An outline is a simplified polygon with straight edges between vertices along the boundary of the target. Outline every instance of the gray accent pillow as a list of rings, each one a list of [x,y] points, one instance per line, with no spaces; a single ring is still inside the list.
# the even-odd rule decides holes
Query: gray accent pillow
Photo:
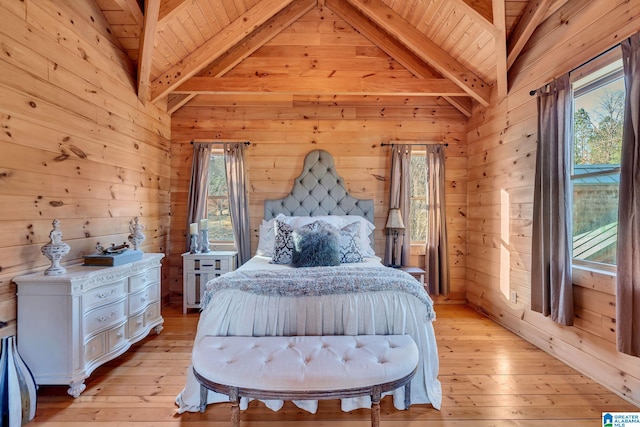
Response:
[[[307,229],[303,228],[299,229],[293,231],[293,243],[292,266],[298,267],[336,266],[340,264],[340,253],[338,249],[338,244],[339,236],[336,230],[329,226],[321,226]]]
[[[293,239],[294,227],[281,220],[275,219],[274,226],[275,237],[273,253],[271,263],[278,264],[290,264],[292,260],[294,248],[294,243]],[[330,229],[333,227],[325,222],[319,220],[295,229],[298,230],[312,230],[316,231],[322,229]]]

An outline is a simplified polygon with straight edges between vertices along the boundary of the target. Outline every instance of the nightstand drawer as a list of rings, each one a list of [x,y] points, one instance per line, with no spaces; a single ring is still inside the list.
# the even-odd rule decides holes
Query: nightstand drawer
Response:
[[[184,265],[185,270],[188,272],[200,272],[211,273],[220,272],[224,273],[232,270],[231,266],[231,262],[236,260],[228,258],[196,258],[194,259],[186,259]]]

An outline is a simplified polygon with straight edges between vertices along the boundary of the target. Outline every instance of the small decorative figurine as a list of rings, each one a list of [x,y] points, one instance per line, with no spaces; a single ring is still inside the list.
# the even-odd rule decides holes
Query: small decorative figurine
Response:
[[[140,246],[145,239],[146,238],[142,231],[143,231],[144,227],[143,225],[139,223],[139,218],[135,217],[130,223],[129,227],[130,231],[130,235],[128,237],[129,242],[133,245],[133,249],[138,250]]]
[[[60,222],[57,218],[52,221],[53,228],[50,233],[50,243],[44,245],[41,249],[42,254],[48,258],[53,264],[45,270],[44,275],[57,275],[66,273],[66,269],[59,264],[62,257],[68,254],[70,250],[70,246],[62,241],[62,233],[60,229]]]

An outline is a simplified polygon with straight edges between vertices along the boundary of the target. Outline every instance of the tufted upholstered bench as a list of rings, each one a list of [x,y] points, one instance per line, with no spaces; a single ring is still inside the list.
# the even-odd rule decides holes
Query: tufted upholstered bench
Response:
[[[229,395],[231,403],[231,420],[234,427],[239,427],[239,397],[286,400],[313,400],[346,398],[371,395],[371,423],[373,427],[378,427],[380,414],[379,404],[382,393],[405,386],[405,410],[410,407],[410,382],[417,369],[419,354],[415,343],[409,335],[361,335],[357,336],[294,336],[290,337],[274,336],[265,337],[211,336],[204,337],[194,346],[192,364],[194,373],[201,386],[200,412],[204,412],[209,390]]]

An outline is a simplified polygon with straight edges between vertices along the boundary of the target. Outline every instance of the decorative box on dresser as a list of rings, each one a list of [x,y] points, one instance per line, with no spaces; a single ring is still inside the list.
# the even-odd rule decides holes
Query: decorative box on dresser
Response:
[[[157,334],[162,330],[163,320],[160,307],[160,276],[162,254],[148,253],[141,260],[113,267],[101,267],[77,265],[67,267],[66,273],[58,275],[45,275],[41,272],[15,277],[18,299],[17,334],[19,352],[33,373],[38,385],[69,385],[68,394],[77,398],[87,386],[83,383],[97,367],[127,351],[132,344],[144,338],[153,328]]]
[[[225,273],[235,270],[237,265],[237,251],[211,251],[202,253],[191,253],[189,252],[182,254],[183,260],[183,313],[186,313],[189,308],[199,308],[201,299],[205,290],[205,286],[208,281]]]

